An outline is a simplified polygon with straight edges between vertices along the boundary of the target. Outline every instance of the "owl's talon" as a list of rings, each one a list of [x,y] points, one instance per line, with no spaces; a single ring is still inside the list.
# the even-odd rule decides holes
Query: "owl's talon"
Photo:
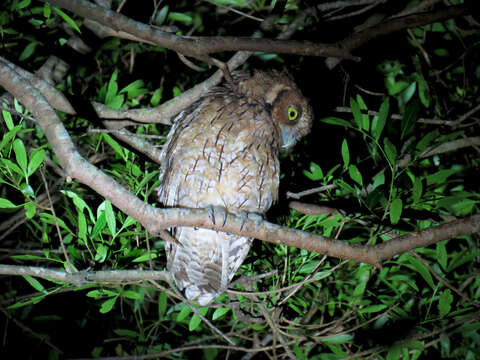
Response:
[[[241,210],[239,214],[240,218],[241,216],[242,222],[240,227],[240,231],[242,231],[245,224],[248,219],[248,213],[246,212],[247,211]]]
[[[241,216],[242,222],[240,227],[240,231],[242,231],[244,226],[248,219],[250,219],[254,221],[256,227],[263,221],[263,217],[260,215],[256,213],[246,213],[248,212],[242,210],[239,214],[240,218]]]
[[[259,226],[263,221],[263,217],[260,215],[256,213],[249,213],[248,215],[250,219],[254,221],[255,225],[255,227]]]
[[[214,206],[210,205],[206,207],[206,208],[208,215],[214,226],[215,224],[216,226],[216,219],[215,221],[216,215],[215,217],[215,212],[219,213],[223,221],[222,226],[222,227],[225,226],[227,219],[227,213],[225,209],[223,207],[219,206]]]

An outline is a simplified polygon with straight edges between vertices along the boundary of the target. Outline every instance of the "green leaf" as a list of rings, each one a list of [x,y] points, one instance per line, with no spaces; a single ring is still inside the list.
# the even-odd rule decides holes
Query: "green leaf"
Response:
[[[99,244],[96,248],[95,261],[100,262],[100,263],[104,262],[107,256],[108,252],[108,248],[107,246],[103,244]]]
[[[382,133],[386,123],[387,118],[389,111],[389,99],[387,96],[384,101],[382,103],[379,110],[379,115],[375,116],[372,122],[372,127],[371,131],[374,138],[378,140],[380,137]]]
[[[441,170],[433,174],[429,175],[426,176],[427,185],[441,184],[445,184],[447,178],[454,174],[458,172],[460,170],[457,168],[453,169],[447,169]]]
[[[77,208],[79,212],[83,212],[84,209],[87,209],[90,219],[91,222],[95,222],[95,218],[92,211],[85,201],[77,194],[75,192],[68,190],[61,190],[62,193],[66,195],[72,199],[74,204]]]
[[[393,225],[397,224],[400,219],[402,212],[403,204],[401,199],[399,198],[395,198],[390,205],[390,220]]]
[[[409,86],[409,83],[405,81],[399,81],[391,84],[387,85],[387,89],[389,93],[389,94],[393,96],[398,94],[404,90]]]
[[[14,153],[15,151],[16,160],[21,169],[26,176],[27,172],[27,155],[25,147],[22,141],[22,140],[18,139],[18,138],[14,140],[13,145]]]
[[[414,203],[418,203],[420,201],[423,191],[423,187],[422,182],[420,178],[415,178],[415,180],[413,186],[412,195]]]
[[[353,180],[359,184],[361,186],[363,186],[363,179],[361,174],[357,167],[355,165],[351,164],[348,169],[349,170],[349,174],[352,180]]]
[[[154,22],[156,26],[161,26],[164,22],[166,20],[169,9],[169,7],[170,6],[166,5],[162,7],[162,8],[158,13],[156,17]]]
[[[27,301],[23,302],[18,302],[14,304],[7,307],[7,309],[16,309],[27,305],[36,304],[43,300],[46,296],[47,295],[40,295],[31,298]]]
[[[337,335],[321,339],[322,342],[332,344],[339,344],[348,342],[352,340],[353,339],[353,335],[347,334],[340,334],[338,335]]]
[[[389,360],[395,360],[400,359],[403,357],[401,356],[402,350],[402,346],[398,344],[393,344],[389,349],[386,359]]]
[[[416,99],[409,103],[406,107],[404,116],[402,117],[401,130],[401,139],[404,139],[413,129],[418,119],[418,115],[420,108],[420,103],[418,99]]]
[[[308,177],[310,179],[316,181],[323,179],[324,177],[323,171],[322,171],[320,166],[315,163],[311,162],[310,165],[310,172],[309,172],[305,170],[303,171],[304,175]]]
[[[91,237],[94,238],[103,230],[106,224],[106,220],[105,213],[103,210],[95,223],[94,227],[91,234]]]
[[[341,151],[342,157],[344,164],[345,168],[348,168],[350,159],[350,157],[347,140],[345,138],[342,143]]]
[[[438,130],[435,130],[428,133],[417,143],[416,148],[417,150],[422,151],[426,149],[430,144],[432,141],[436,139],[439,135],[439,134]]]
[[[132,99],[144,94],[148,93],[148,90],[145,88],[141,88],[144,86],[144,82],[141,80],[136,80],[128,85],[122,89],[119,93],[127,93],[127,98]]]
[[[436,244],[436,257],[437,261],[445,272],[448,268],[448,255],[446,249],[446,243],[447,242],[443,241]]]
[[[361,129],[363,128],[363,116],[361,113],[360,107],[358,103],[352,98],[350,98],[350,108],[351,108],[354,120],[358,128]]]
[[[87,227],[86,218],[82,211],[77,211],[78,229],[78,236],[84,243],[85,244],[87,240]]]
[[[230,311],[230,308],[216,308],[212,316],[212,320],[216,320],[224,315]]]
[[[415,93],[416,89],[416,82],[412,81],[401,93],[397,95],[397,99],[400,106],[403,106],[407,104],[412,98]]]
[[[173,97],[175,97],[181,94],[182,92],[180,88],[176,86],[173,89]]]
[[[53,6],[53,10],[66,22],[76,31],[79,33],[81,33],[81,32],[78,26],[73,19],[56,6]]]
[[[139,335],[138,333],[129,329],[113,329],[114,333],[120,336],[125,337],[133,338],[137,338]]]
[[[193,21],[192,17],[184,13],[174,12],[170,12],[168,15],[168,20],[173,21],[180,22],[188,26],[192,24]]]
[[[151,250],[150,253],[147,252],[140,256],[139,256],[132,260],[132,262],[136,263],[148,261],[155,259],[158,257],[158,254],[154,251]]]
[[[438,301],[438,306],[440,317],[444,317],[449,313],[451,309],[451,305],[454,299],[450,289],[445,289],[440,296],[439,303]]]
[[[151,98],[150,102],[152,106],[157,106],[160,102],[162,98],[163,90],[162,88],[159,88],[155,90]]]
[[[31,0],[23,0],[18,3],[19,2],[14,2],[14,4],[12,6],[12,10],[20,10],[29,6],[31,2]]]
[[[372,313],[379,312],[387,308],[387,305],[383,304],[377,304],[379,305],[374,305],[368,306],[359,310],[359,313],[363,314],[368,313]]]
[[[10,112],[6,111],[7,110],[2,110],[2,116],[6,125],[8,130],[11,131],[14,127],[14,125]],[[0,149],[4,147],[2,146],[0,146]],[[4,137],[4,139],[6,135],[5,133]],[[6,107],[6,103],[4,106]]]
[[[56,222],[62,228],[66,230],[71,234],[74,234],[66,224],[64,220],[58,217],[54,217],[52,214],[43,212],[39,214],[41,220],[52,225],[56,225]]]
[[[27,202],[24,206],[25,213],[27,218],[30,219],[34,217],[36,213],[37,208],[35,203],[33,202]]]
[[[376,189],[378,187],[385,184],[385,176],[384,172],[383,172],[376,174],[372,187],[372,191]]]
[[[49,17],[50,19],[51,11],[51,7],[49,3],[45,3],[43,9],[43,13],[44,17],[48,19]]]
[[[46,294],[47,292],[46,290],[40,282],[34,278],[28,275],[22,275],[27,282],[36,290],[38,291]]]
[[[420,100],[423,106],[427,108],[429,107],[431,99],[429,85],[428,87],[428,83],[425,79],[422,74],[418,73],[415,73],[415,77],[418,85],[418,91]]]
[[[31,255],[14,255],[10,256],[12,259],[23,260],[41,260],[43,261],[48,260],[47,258],[43,256]]]
[[[103,133],[102,136],[107,143],[113,148],[116,154],[117,154],[125,161],[127,160],[127,156],[125,152],[125,150],[117,141],[112,138],[109,134]]]
[[[19,57],[19,61],[23,61],[27,59],[34,53],[35,49],[39,43],[35,41],[28,43],[27,45],[22,52]]]
[[[29,176],[34,173],[37,169],[42,163],[45,157],[45,151],[42,149],[36,149],[30,156],[30,158],[27,169],[27,176]]]
[[[419,273],[422,277],[433,290],[434,286],[434,285],[432,277],[428,269],[424,266],[422,262],[416,258],[410,255],[406,254],[406,256],[411,265],[410,267]]]
[[[343,126],[349,128],[353,128],[353,126],[347,121],[346,120],[335,117],[326,117],[321,119],[320,120],[320,121],[327,124]]]
[[[141,294],[138,293],[138,292],[130,290],[125,290],[127,291],[122,291],[120,295],[121,296],[125,298],[131,299],[133,300],[137,300],[142,298]]]
[[[104,203],[105,205],[105,215],[107,224],[110,232],[113,237],[114,238],[115,238],[116,232],[116,221],[114,212],[112,206],[111,202],[107,200],[106,199]]]
[[[163,319],[164,316],[167,308],[167,298],[166,293],[162,291],[163,292],[160,292],[158,300],[158,312],[159,320]]]
[[[18,206],[14,204],[10,201],[10,200],[2,198],[0,198],[0,208],[14,208]]]
[[[197,329],[201,322],[201,318],[196,314],[194,314],[191,318],[189,324],[189,330],[191,331],[195,331],[193,330]]]
[[[392,167],[395,164],[397,156],[397,152],[395,146],[387,139],[389,138],[384,138],[384,149],[387,159],[387,160]]]
[[[177,316],[177,322],[181,322],[193,311],[186,305],[184,305],[184,306],[181,310]]]
[[[103,289],[99,290],[94,290],[90,291],[86,294],[87,296],[92,298],[99,299],[105,297],[117,297],[118,295],[118,293],[107,289]]]
[[[310,274],[320,262],[319,260],[312,260],[314,261],[309,261],[309,262],[303,265],[298,269],[298,273],[301,274]]]
[[[101,311],[99,312],[104,314],[110,312],[113,308],[117,299],[117,297],[113,297],[109,299],[108,299],[102,303],[100,310]]]
[[[357,94],[356,98],[361,112],[362,110],[364,113],[363,112],[361,116],[362,122],[362,129],[369,131],[370,127],[370,122],[369,115],[365,113],[369,110],[368,109],[362,97],[358,94]]]
[[[118,85],[117,81],[118,75],[118,70],[115,70],[112,74],[109,81],[107,86],[105,100],[105,104],[108,106],[114,102],[116,97],[118,93]]]

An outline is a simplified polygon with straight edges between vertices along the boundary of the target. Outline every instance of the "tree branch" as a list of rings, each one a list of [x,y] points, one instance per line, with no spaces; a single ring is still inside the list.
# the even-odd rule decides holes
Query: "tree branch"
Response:
[[[119,282],[126,282],[150,280],[160,280],[168,282],[170,278],[168,271],[139,270],[123,270],[101,271],[81,271],[73,273],[68,273],[62,270],[55,270],[43,267],[28,266],[8,265],[0,264],[0,274],[5,275],[27,275],[46,279],[50,279],[67,283],[80,287],[92,283]]]
[[[295,54],[309,56],[333,56],[353,60],[359,60],[338,46],[326,44],[320,44],[304,41],[278,40],[244,37],[219,37],[200,37],[180,36],[159,30],[147,25],[133,20],[112,10],[104,8],[84,0],[40,0],[62,8],[67,9],[80,16],[100,23],[116,30],[121,30],[147,42],[165,47],[187,56],[193,57],[213,65],[209,55],[216,52],[241,50],[248,51],[262,51],[270,53]]]

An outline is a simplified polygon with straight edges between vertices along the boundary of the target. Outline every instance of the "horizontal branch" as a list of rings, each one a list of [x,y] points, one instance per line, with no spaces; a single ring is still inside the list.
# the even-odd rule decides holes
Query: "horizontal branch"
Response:
[[[133,20],[112,10],[94,4],[84,0],[40,0],[62,8],[67,9],[80,16],[100,23],[116,30],[121,30],[147,42],[159,45],[175,51],[184,55],[193,57],[211,64],[210,54],[225,51],[260,51],[272,53],[293,54],[309,56],[333,56],[346,59],[354,60],[358,59],[336,45],[314,43],[305,41],[278,40],[244,37],[207,37],[200,37],[180,36],[159,30],[151,26]]]
[[[68,273],[62,270],[55,270],[43,267],[28,266],[10,265],[0,264],[0,275],[25,275],[64,282],[78,287],[93,283],[120,282],[126,282],[150,280],[159,280],[167,282],[171,279],[167,271],[141,270],[123,270],[101,271],[81,271],[74,273]]]

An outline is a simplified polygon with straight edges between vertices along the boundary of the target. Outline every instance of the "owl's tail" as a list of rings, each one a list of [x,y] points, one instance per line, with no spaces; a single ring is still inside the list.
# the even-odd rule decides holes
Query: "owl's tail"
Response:
[[[175,280],[176,284],[180,290],[185,289],[185,296],[189,300],[198,302],[202,306],[207,306],[226,290],[235,273],[247,255],[251,244],[252,238],[206,229],[185,227],[175,228],[174,235],[182,246],[172,243],[166,244],[167,260],[167,268]]]

